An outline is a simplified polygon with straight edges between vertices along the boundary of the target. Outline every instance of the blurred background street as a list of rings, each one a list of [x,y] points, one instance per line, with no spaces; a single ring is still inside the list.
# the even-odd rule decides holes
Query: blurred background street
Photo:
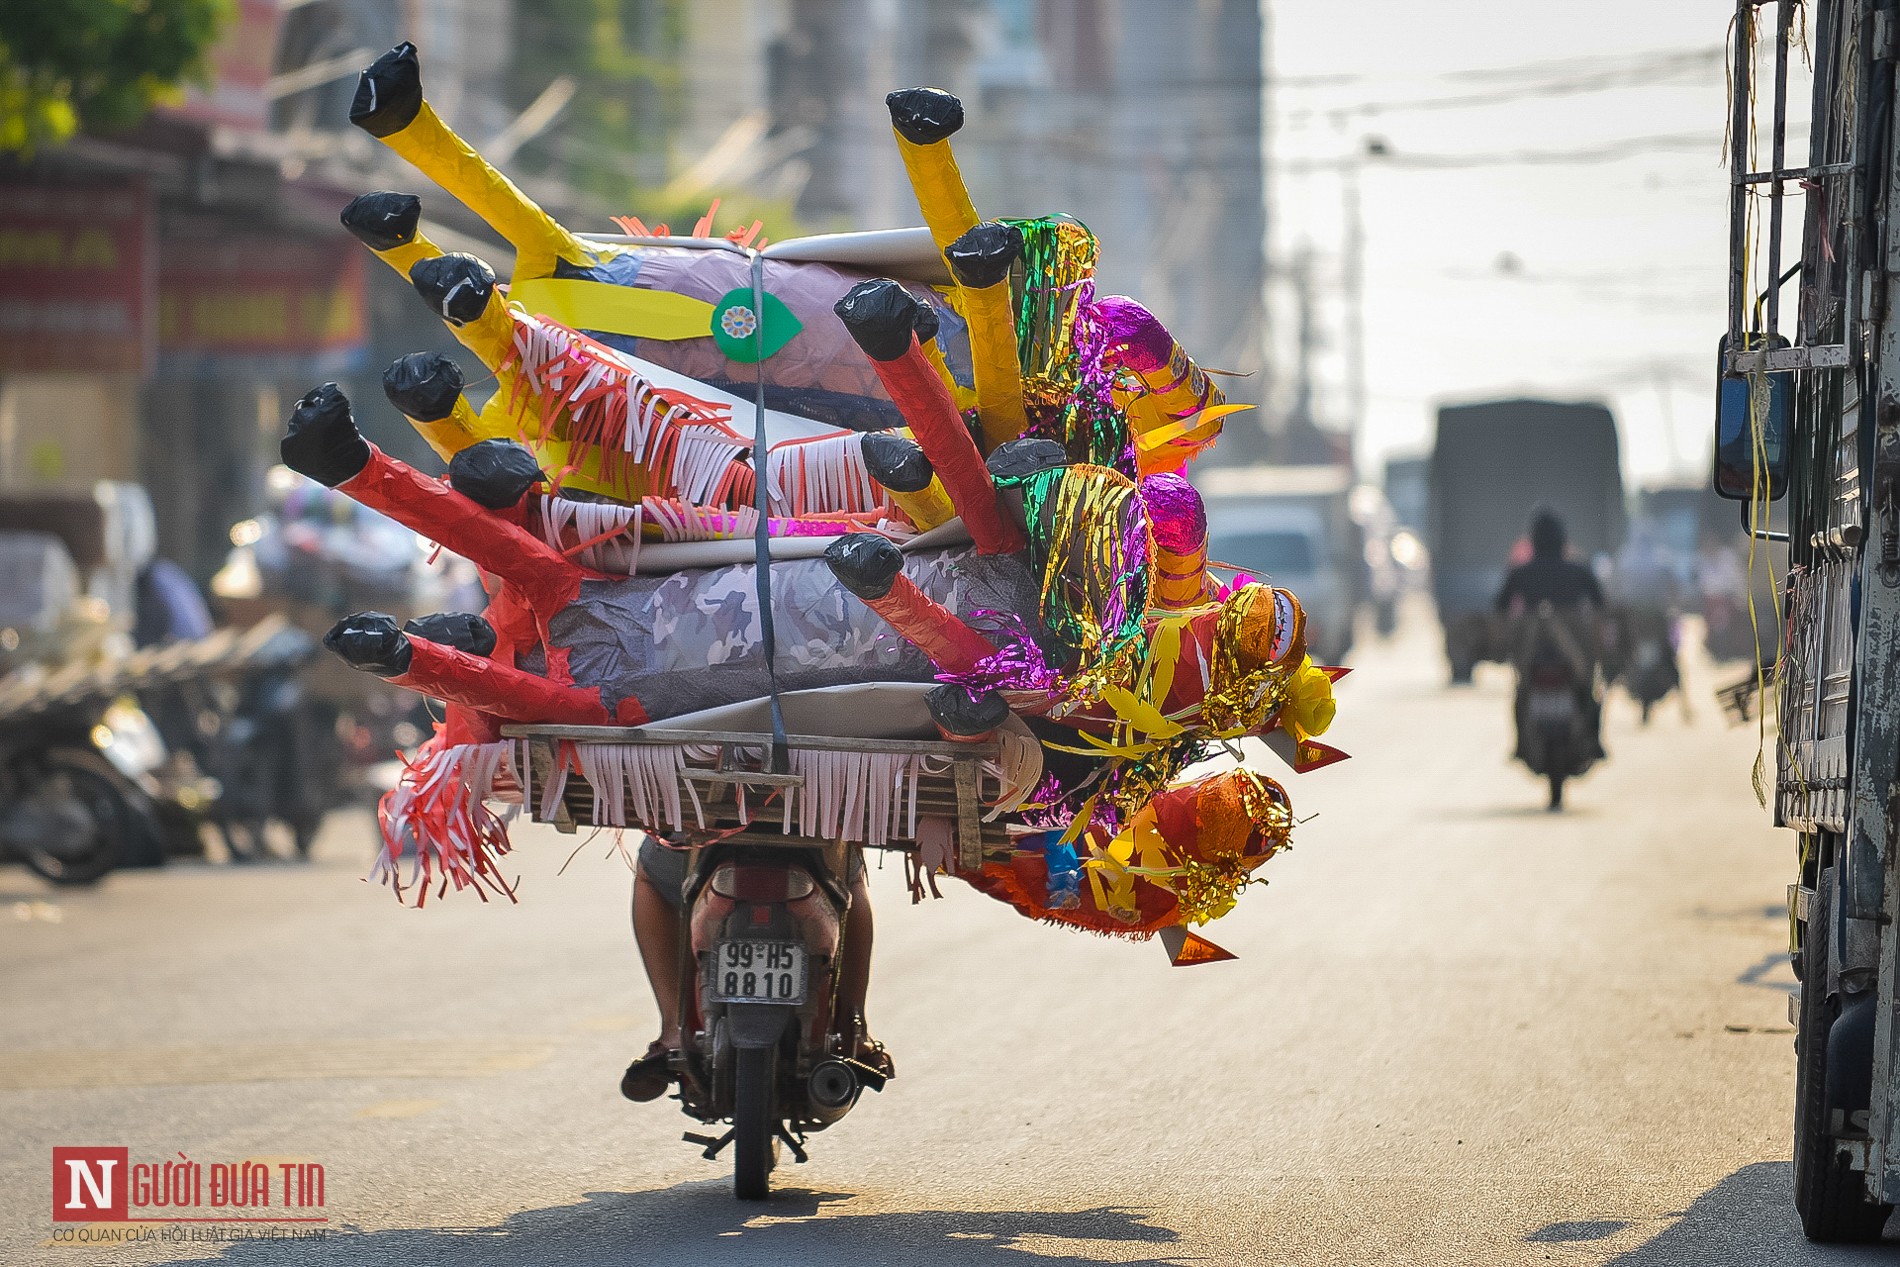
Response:
[[[1238,0],[65,0],[0,15],[0,957],[0,1262],[449,1264],[768,1263],[1835,1263],[1864,1252],[1808,1246],[1790,1203],[1794,1065],[1787,885],[1798,877],[1795,835],[1771,827],[1750,772],[1774,784],[1784,541],[1751,541],[1709,486],[1728,240],[1726,7],[1678,0],[1613,0],[1557,15],[1503,0],[1337,5]],[[515,251],[488,223],[348,119],[359,71],[400,41],[416,42],[432,107],[549,214],[579,233],[771,241],[920,223],[883,94],[940,84],[968,105],[955,160],[984,217],[1076,216],[1100,243],[1099,291],[1146,303],[1196,381],[1244,407],[1189,473],[1208,510],[1207,558],[1297,593],[1316,661],[1349,666],[1329,742],[1353,760],[1299,778],[1249,749],[1293,794],[1297,843],[1215,937],[1241,958],[1179,972],[1149,946],[1040,927],[962,886],[912,907],[898,858],[871,863],[879,926],[869,1020],[902,1074],[780,1171],[769,1207],[735,1205],[727,1165],[700,1159],[672,1102],[628,1104],[616,1084],[658,1026],[629,931],[630,866],[609,835],[515,824],[519,906],[460,894],[408,911],[366,876],[378,845],[375,807],[443,717],[441,706],[320,650],[319,638],[350,613],[480,612],[490,601],[474,563],[278,461],[292,404],[321,382],[340,383],[367,440],[432,477],[446,462],[402,412],[384,368],[414,353],[447,358],[473,416],[508,389],[339,219],[371,190],[418,194],[423,236],[514,277]],[[45,1203],[50,1148],[125,1144],[136,1157],[321,1163],[328,1183],[325,1241],[56,1245]],[[1546,784],[1511,757],[1539,663],[1496,599],[1541,507],[1562,515],[1567,561],[1605,591],[1576,673],[1541,680],[1579,767],[1600,688],[1606,764]],[[1805,158],[1808,58],[1794,59],[1791,173]],[[1838,731],[1853,708],[1836,673],[1821,711]],[[1860,483],[1830,489],[1861,517]]]
[[[1853,1251],[1807,1247],[1788,1209],[1792,1055],[1784,896],[1791,840],[1768,827],[1747,786],[1757,735],[1708,704],[1712,670],[1691,656],[1692,722],[1668,706],[1644,729],[1628,699],[1613,697],[1605,721],[1610,760],[1575,786],[1570,813],[1547,815],[1538,783],[1508,763],[1508,675],[1480,668],[1475,690],[1447,689],[1429,622],[1415,618],[1346,680],[1338,739],[1354,761],[1289,783],[1303,832],[1262,893],[1218,930],[1239,962],[1172,970],[1158,949],[1038,928],[964,889],[911,907],[895,867],[872,875],[880,918],[871,1017],[901,1076],[813,1146],[767,1209],[734,1207],[725,1170],[696,1156],[670,1103],[627,1105],[614,1084],[656,1024],[627,930],[629,874],[607,845],[529,828],[507,862],[522,878],[519,907],[454,899],[415,913],[358,879],[373,847],[363,815],[334,816],[309,866],[187,867],[117,876],[95,892],[57,892],[16,871],[0,882],[0,1003],[10,1020],[0,1060],[0,1110],[10,1125],[0,1171],[8,1262],[65,1261],[46,1239],[44,1161],[53,1144],[125,1142],[140,1156],[312,1158],[325,1164],[336,1229],[325,1245],[91,1250],[124,1262],[499,1264],[1015,1262],[1784,1264],[1853,1261]]]

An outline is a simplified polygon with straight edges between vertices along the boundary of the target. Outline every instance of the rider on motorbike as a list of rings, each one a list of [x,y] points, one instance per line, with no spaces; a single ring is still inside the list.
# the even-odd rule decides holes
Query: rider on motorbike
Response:
[[[1600,612],[1605,602],[1600,583],[1589,568],[1567,557],[1567,534],[1561,519],[1549,509],[1539,508],[1532,516],[1529,531],[1531,558],[1509,570],[1495,602],[1496,610],[1515,619],[1536,611],[1544,602],[1559,610],[1586,606]],[[1586,706],[1590,722],[1589,731],[1595,759],[1604,756],[1597,733],[1597,710],[1594,698],[1594,683],[1579,684],[1579,702]],[[1520,688],[1517,715],[1519,760],[1524,758],[1523,692]],[[1580,698],[1587,692],[1591,698]]]
[[[686,933],[682,896],[687,878],[689,853],[648,835],[639,849],[632,912],[636,943],[661,1017],[661,1034],[624,1073],[620,1088],[624,1097],[640,1103],[660,1098],[673,1080],[672,1057],[686,1045],[680,1017],[682,950]],[[894,1072],[887,1052],[870,1037],[863,1016],[868,987],[873,931],[873,922],[861,848],[848,849],[849,911],[845,921],[835,1017],[846,1050],[889,1076]]]

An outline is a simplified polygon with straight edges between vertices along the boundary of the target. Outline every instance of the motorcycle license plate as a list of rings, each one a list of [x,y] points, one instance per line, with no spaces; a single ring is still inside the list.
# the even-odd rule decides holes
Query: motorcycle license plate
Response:
[[[806,993],[806,947],[801,943],[788,941],[732,940],[719,943],[716,948],[711,997],[719,1002],[803,1004]]]
[[[1566,691],[1536,691],[1531,693],[1529,701],[1529,712],[1532,722],[1569,722],[1575,715],[1576,703],[1573,695]]]

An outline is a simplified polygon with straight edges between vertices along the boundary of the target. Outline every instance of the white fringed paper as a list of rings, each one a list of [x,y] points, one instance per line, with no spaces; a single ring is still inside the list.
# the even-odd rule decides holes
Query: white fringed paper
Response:
[[[848,432],[825,438],[780,444],[770,448],[767,459],[769,512],[776,516],[796,516],[873,511],[886,504],[884,493],[870,475],[862,457],[863,434]]]
[[[543,403],[548,423],[556,409],[568,413],[570,437],[603,450],[616,450],[628,461],[647,469],[652,493],[705,505],[749,503],[750,466],[742,459],[753,447],[750,433],[734,426],[731,400],[702,385],[703,397],[653,383],[630,360],[610,349],[516,310],[512,368]],[[769,514],[782,517],[808,517],[874,511],[886,504],[883,494],[863,464],[862,434],[798,419],[800,434],[781,435],[768,444],[767,468]]]
[[[656,525],[663,541],[672,543],[751,538],[758,521],[757,511],[749,507],[738,507],[730,510],[697,506],[681,499],[648,497],[642,503],[646,522]]]
[[[893,836],[915,836],[919,774],[938,770],[946,763],[916,754],[843,752],[793,748],[789,753],[791,772],[803,776],[804,786],[786,789],[782,830],[810,837],[860,842],[870,847],[880,847]]]
[[[541,524],[543,538],[554,548],[563,552],[580,543],[596,542],[578,551],[576,558],[585,566],[604,572],[633,575],[638,565],[642,508],[611,503],[582,502],[556,496],[541,499]]]
[[[695,828],[705,829],[704,813],[693,786],[683,778],[685,755],[680,747],[672,745],[590,743],[575,745],[581,770],[593,790],[593,821],[599,826],[685,829],[683,809],[690,801]]]

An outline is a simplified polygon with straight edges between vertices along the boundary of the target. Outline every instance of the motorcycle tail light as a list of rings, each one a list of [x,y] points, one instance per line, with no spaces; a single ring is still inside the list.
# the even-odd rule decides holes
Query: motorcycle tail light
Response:
[[[816,885],[806,870],[796,867],[751,865],[734,863],[719,866],[712,875],[711,886],[716,895],[732,900],[750,902],[782,902],[800,899],[810,894]]]

